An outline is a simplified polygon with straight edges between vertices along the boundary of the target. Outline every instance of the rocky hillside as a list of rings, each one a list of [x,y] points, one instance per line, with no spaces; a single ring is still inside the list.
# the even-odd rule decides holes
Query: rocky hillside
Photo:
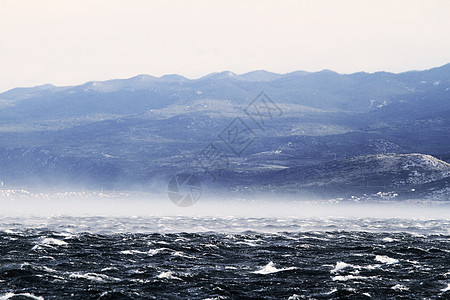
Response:
[[[450,200],[448,192],[448,184],[450,180],[450,164],[429,155],[419,154],[403,154],[388,153],[356,157],[328,162],[311,166],[301,167],[292,167],[277,171],[267,172],[259,176],[256,186],[254,178],[248,179],[243,177],[244,184],[238,185],[237,190],[244,191],[265,191],[287,193],[292,193],[298,191],[315,194],[319,196],[352,198],[352,196],[369,198],[369,196],[376,197],[377,193],[389,194],[399,198],[438,198],[442,200]]]

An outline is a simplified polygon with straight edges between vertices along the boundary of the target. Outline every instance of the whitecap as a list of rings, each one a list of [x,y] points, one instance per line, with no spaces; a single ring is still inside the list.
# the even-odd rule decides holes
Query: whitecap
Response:
[[[408,291],[409,289],[409,288],[403,285],[399,284],[396,285],[391,287],[391,289],[399,291]]]
[[[108,267],[101,269],[102,272],[115,270],[119,270],[115,267]]]
[[[397,240],[390,237],[386,237],[382,239],[382,241],[387,242],[392,242],[397,241]]]
[[[380,267],[382,265],[377,264],[375,265],[369,265],[364,267],[365,269],[370,270],[374,270]]]
[[[172,254],[175,256],[181,257],[189,259],[199,259],[196,257],[187,255],[180,251],[176,251]]]
[[[420,262],[413,260],[406,260],[407,262],[415,265],[420,265]]]
[[[55,246],[64,246],[68,245],[68,243],[62,240],[51,238],[44,238],[34,246],[33,246],[31,250],[39,250],[45,248],[52,248]]]
[[[217,300],[228,299],[224,296],[220,296],[219,294],[219,296],[212,298],[206,298],[202,300]]]
[[[153,249],[147,250],[149,251],[145,254],[147,254],[151,256],[155,255],[163,251],[170,251],[174,252],[175,251],[169,248],[162,247],[162,248]]]
[[[170,243],[165,241],[159,241],[156,243],[166,245],[170,245]]]
[[[122,250],[124,251],[120,251],[120,253],[126,255],[141,254],[147,254],[147,252],[145,252],[137,250]]]
[[[181,279],[175,276],[172,275],[174,274],[170,271],[165,271],[167,272],[161,272],[157,277],[157,278],[164,279],[181,280]]]
[[[58,271],[54,269],[50,268],[46,266],[43,266],[39,267],[40,269],[46,272],[51,273],[58,273]]]
[[[150,249],[147,254],[151,256],[158,254],[159,252],[165,249],[168,249],[166,248],[161,248],[159,249]]]
[[[60,246],[64,246],[68,244],[68,243],[62,240],[51,238],[44,238],[41,242],[41,244],[50,245]]]
[[[131,282],[134,282],[142,284],[146,284],[152,282],[151,280],[145,279],[130,279]]]
[[[295,267],[291,267],[287,268],[278,269],[275,267],[273,262],[271,261],[265,266],[261,269],[257,271],[255,271],[252,273],[259,274],[263,274],[263,275],[275,273],[289,270],[296,269]]]
[[[441,289],[441,292],[445,292],[450,291],[450,283],[449,283],[446,288]]]
[[[90,273],[81,274],[79,273],[74,273],[70,274],[69,278],[76,279],[86,279],[92,281],[98,282],[109,281],[120,281],[120,279],[112,277],[109,276],[104,274]]]
[[[42,256],[39,258],[43,259],[46,259],[55,260],[55,258],[51,256]]]
[[[58,232],[53,234],[56,234],[54,235],[60,236],[66,238],[64,239],[76,237],[78,235],[68,232]],[[74,226],[76,226],[75,224]]]
[[[332,277],[332,280],[335,281],[345,281],[352,280],[367,279],[368,277],[359,276],[351,275],[344,276],[338,275],[340,276],[336,276]]]
[[[395,264],[399,262],[399,260],[393,258],[387,257],[389,256],[377,255],[375,258],[376,261],[387,264]]]
[[[338,291],[336,288],[334,288],[330,291],[323,294],[327,295],[330,295]]]
[[[44,300],[44,298],[39,296],[36,296],[32,294],[28,293],[15,294],[10,292],[11,293],[5,293],[7,294],[0,295],[0,300],[5,300],[15,297],[13,298],[20,297],[25,297],[31,299],[40,300]]]
[[[335,268],[330,271],[332,273],[334,273],[346,268],[353,267],[354,267],[353,265],[349,264],[348,264],[344,262],[339,261],[338,263],[337,261]]]

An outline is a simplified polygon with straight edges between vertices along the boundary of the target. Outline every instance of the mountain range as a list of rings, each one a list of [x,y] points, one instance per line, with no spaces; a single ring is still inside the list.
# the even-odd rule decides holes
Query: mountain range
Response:
[[[232,193],[307,193],[329,198],[362,199],[390,197],[401,199],[426,199],[449,200],[450,148],[450,64],[433,69],[395,74],[386,72],[342,74],[327,70],[316,72],[299,71],[285,74],[257,71],[239,75],[228,71],[210,74],[198,79],[188,79],[179,75],[154,76],[140,75],[127,79],[88,82],[82,85],[59,87],[50,84],[28,88],[16,88],[0,94],[0,179],[6,187],[28,186],[121,189],[153,189],[163,191],[173,175],[182,172],[196,174],[209,188]],[[245,133],[237,138],[233,134],[241,131]]]

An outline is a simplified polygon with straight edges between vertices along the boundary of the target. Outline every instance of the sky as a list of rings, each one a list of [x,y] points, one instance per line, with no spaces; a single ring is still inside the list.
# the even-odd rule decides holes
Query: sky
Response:
[[[279,73],[285,73],[297,70],[316,71],[328,69],[342,73],[387,71],[396,73],[411,70],[422,70],[450,63],[450,0],[351,1],[323,0],[300,1],[278,0],[269,1],[263,0],[157,0],[153,1],[125,0],[78,0],[74,1],[56,0],[0,0],[0,92],[16,87],[33,86],[48,83],[56,85],[77,85],[88,81],[132,77],[142,73],[157,76],[177,73],[192,79],[214,72],[228,70],[239,74],[262,69]]]

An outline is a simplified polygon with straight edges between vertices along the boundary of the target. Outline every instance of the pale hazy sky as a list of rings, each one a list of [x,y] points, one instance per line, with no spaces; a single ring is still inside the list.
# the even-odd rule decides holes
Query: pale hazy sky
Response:
[[[328,69],[343,73],[362,71],[372,72],[382,70],[397,72],[414,69],[425,69],[450,63],[450,0],[402,1],[373,0],[338,1],[238,0],[193,0],[129,1],[101,0],[82,1],[46,0],[23,1],[17,0],[0,0],[0,92],[18,86],[30,86],[47,83],[58,85],[73,85],[88,81],[130,77],[140,74],[160,75],[177,73],[193,79],[212,72],[227,70],[239,73],[262,69],[282,73],[298,70],[314,71]]]

